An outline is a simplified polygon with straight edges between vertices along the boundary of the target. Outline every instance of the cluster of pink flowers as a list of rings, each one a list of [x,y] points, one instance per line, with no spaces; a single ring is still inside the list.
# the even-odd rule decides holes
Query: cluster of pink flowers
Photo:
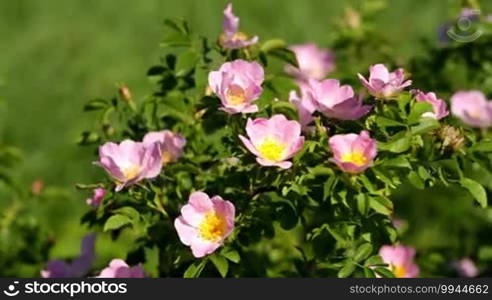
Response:
[[[118,144],[111,142],[106,143],[99,148],[99,161],[94,163],[101,167],[115,180],[117,192],[144,179],[149,179],[154,178],[160,174],[163,165],[177,160],[182,154],[183,148],[187,141],[180,135],[167,130],[158,132],[150,132],[144,137],[143,142],[137,142],[130,140],[125,140]],[[92,202],[98,203],[95,195]]]
[[[280,113],[267,118],[248,118],[245,129],[246,135],[239,135],[240,140],[261,166],[273,166],[285,169],[291,168],[293,164],[290,160],[303,148],[305,141],[304,133],[309,133],[316,112],[325,117],[344,121],[361,119],[372,110],[372,106],[364,104],[363,97],[356,94],[351,86],[341,84],[338,80],[324,78],[335,69],[334,56],[330,50],[318,48],[314,43],[290,47],[298,61],[298,67],[287,65],[284,70],[296,79],[300,92],[290,91],[289,101],[297,107],[300,121],[290,120]],[[147,133],[141,142],[125,140],[118,144],[109,141],[99,148],[99,161],[94,163],[103,168],[115,182],[117,192],[140,181],[157,177],[164,166],[177,161],[183,154],[186,140],[183,136],[168,130]],[[194,192],[189,196],[188,203],[181,208],[181,215],[173,221],[181,243],[190,247],[193,255],[198,258],[211,254],[224,243],[234,230],[235,208],[233,203],[218,196],[209,197],[205,192]],[[259,108],[254,102],[259,99],[263,91],[262,85],[265,78],[263,67],[259,63],[238,59],[223,64],[218,70],[210,72],[208,78],[209,87],[221,102],[221,110],[231,115],[257,113]],[[336,134],[329,138],[328,145],[334,156],[329,159],[342,171],[351,174],[359,174],[372,166],[378,154],[376,140],[371,138],[368,130],[357,133]],[[396,99],[401,92],[412,83],[401,68],[391,72],[382,63],[370,66],[368,79],[358,74],[361,83],[374,98],[385,100]],[[492,104],[480,91],[457,92],[451,99],[451,112],[470,126],[485,128],[492,126]],[[81,256],[69,264],[62,261],[51,261],[42,273],[43,277],[83,276],[87,273],[94,259],[94,236],[84,238]],[[417,277],[420,268],[414,263],[415,249],[397,244],[397,246],[383,246],[378,253],[397,277]],[[254,45],[258,40],[257,36],[249,39],[239,31],[239,18],[232,13],[232,3],[224,11],[223,32],[219,40],[221,47],[229,49],[237,49]],[[145,277],[141,264],[130,268],[122,259],[114,259],[97,277]],[[414,89],[415,101],[430,103],[432,111],[422,115],[439,120],[449,115],[446,103],[433,92],[425,93]],[[107,194],[104,188],[96,188],[87,203],[92,206],[98,206]],[[475,273],[466,261],[459,265],[470,274]]]

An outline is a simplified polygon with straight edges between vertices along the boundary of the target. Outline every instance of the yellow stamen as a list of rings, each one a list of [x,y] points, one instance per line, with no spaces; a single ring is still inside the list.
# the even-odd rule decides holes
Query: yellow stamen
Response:
[[[241,32],[237,32],[232,36],[232,40],[235,41],[243,41],[248,39],[248,37],[245,33]]]
[[[214,212],[209,212],[211,213],[206,214],[204,219],[201,223],[198,228],[199,234],[202,238],[208,241],[214,242],[218,242],[226,234],[227,226],[226,219],[222,216],[218,215]]]
[[[226,95],[227,99],[227,102],[233,105],[239,105],[245,102],[246,98],[246,94],[244,90],[244,89],[237,85],[232,85],[227,91]]]
[[[266,138],[263,142],[258,148],[258,150],[263,158],[275,162],[280,161],[284,158],[284,154],[286,147],[287,146],[282,143],[278,142],[277,140],[270,138]]]
[[[127,180],[130,180],[136,178],[140,172],[140,167],[136,166],[130,166],[128,167],[123,169],[122,172],[124,176]]]
[[[396,278],[404,278],[406,275],[407,271],[405,267],[400,265],[397,265],[392,267],[392,270]]]
[[[354,152],[348,152],[342,155],[341,160],[343,162],[349,162],[359,166],[365,165],[368,161],[367,157],[361,152],[357,151],[352,151]]]
[[[166,164],[173,161],[174,158],[172,153],[168,151],[163,151],[162,154],[162,163],[165,164]]]

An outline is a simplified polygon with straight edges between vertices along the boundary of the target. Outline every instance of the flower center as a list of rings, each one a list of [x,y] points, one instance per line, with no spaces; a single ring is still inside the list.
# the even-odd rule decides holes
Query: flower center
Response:
[[[268,160],[276,162],[282,160],[286,146],[276,140],[271,138],[266,138],[263,142],[258,148],[258,150],[263,158],[267,159]]]
[[[169,151],[163,151],[162,154],[162,163],[165,164],[166,164],[173,161],[173,154]]]
[[[355,151],[351,152],[348,152],[342,155],[341,160],[343,162],[347,162],[352,163],[358,166],[360,166],[365,165],[368,161],[367,157],[361,152],[359,151]]]
[[[237,32],[232,36],[232,40],[235,41],[244,41],[248,39],[248,37],[245,33],[241,32]]]
[[[400,265],[396,265],[392,267],[392,270],[396,278],[405,278],[407,271],[405,267]]]
[[[122,171],[124,177],[128,180],[134,179],[135,178],[139,175],[140,171],[140,167],[138,166],[131,166],[124,168]]]
[[[226,96],[228,104],[229,103],[232,105],[239,105],[245,102],[246,98],[246,95],[244,89],[237,85],[231,85],[227,91]]]
[[[206,214],[204,219],[198,227],[199,235],[205,240],[213,242],[218,242],[225,234],[227,229],[227,225],[226,221],[222,216],[218,215],[214,212],[209,212],[211,213]]]

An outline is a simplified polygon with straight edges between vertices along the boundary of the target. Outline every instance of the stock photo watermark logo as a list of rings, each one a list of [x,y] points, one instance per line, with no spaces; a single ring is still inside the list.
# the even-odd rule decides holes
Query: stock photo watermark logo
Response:
[[[465,43],[473,42],[479,38],[484,32],[476,25],[480,22],[481,10],[467,9],[462,12],[460,16],[456,21],[456,22],[453,26],[449,27],[446,33],[448,37],[458,42]]]
[[[108,282],[104,281],[92,282],[81,281],[73,282],[39,282],[35,279],[34,281],[21,284],[19,284],[19,281],[15,281],[7,286],[7,288],[3,290],[3,294],[9,297],[14,297],[22,294],[23,296],[33,294],[51,294],[55,295],[59,294],[66,295],[73,298],[75,295],[106,294],[126,294],[128,290],[127,287],[127,283],[121,282]]]
[[[3,292],[5,295],[10,297],[17,296],[20,292],[21,291],[17,290],[17,287],[16,287],[19,282],[20,281],[14,281],[14,283],[9,285]]]

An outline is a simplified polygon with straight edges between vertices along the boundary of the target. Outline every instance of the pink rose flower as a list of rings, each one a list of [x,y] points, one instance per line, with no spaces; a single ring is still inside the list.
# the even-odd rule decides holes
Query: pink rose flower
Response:
[[[281,114],[276,114],[269,119],[259,118],[254,120],[248,119],[246,129],[249,139],[241,135],[239,137],[248,150],[258,157],[256,159],[260,165],[267,166],[277,166],[286,169],[290,168],[292,164],[288,159],[294,156],[302,147],[304,143],[304,138],[301,134],[301,126],[299,122],[295,121],[287,120],[285,116]]]
[[[461,91],[454,94],[451,98],[451,111],[454,116],[458,117],[461,121],[470,126],[480,128],[487,128],[492,126],[492,101],[487,101],[485,95],[480,91]]]
[[[52,260],[48,262],[46,268],[40,272],[43,278],[77,278],[85,276],[90,270],[95,260],[95,252],[94,250],[96,234],[89,234],[84,237],[81,244],[81,252],[80,256],[76,258],[70,263],[68,263],[62,260]]]
[[[300,80],[316,79],[319,80],[323,79],[329,73],[335,69],[335,58],[332,52],[327,49],[318,48],[316,44],[308,43],[309,44],[295,45],[288,48],[293,51],[296,57],[299,67],[288,65],[285,68],[286,73]]]
[[[362,97],[355,95],[351,86],[347,85],[340,85],[340,81],[333,79],[327,79],[322,81],[312,80],[309,80],[308,89],[314,104],[319,111],[328,117],[343,120],[356,120],[367,114],[373,107],[369,105],[363,105]]]
[[[411,247],[408,247],[401,245],[392,246],[388,245],[380,247],[379,254],[384,262],[385,263],[389,264],[389,267],[397,278],[413,278],[417,277],[419,273],[419,269],[418,265],[414,263],[415,249]]]
[[[159,143],[162,157],[162,163],[165,164],[172,162],[176,162],[181,156],[183,152],[183,149],[186,144],[186,139],[181,135],[173,132],[169,130],[164,130],[157,132],[150,132],[145,135],[143,139],[143,143],[150,144],[155,143]]]
[[[439,120],[449,115],[449,111],[447,109],[447,105],[445,101],[441,99],[438,99],[435,93],[431,92],[429,92],[426,94],[420,91],[416,91],[416,95],[415,97],[417,101],[426,102],[432,105],[433,111],[434,112],[427,112],[423,114],[424,117],[428,117],[433,118],[437,120]]]
[[[351,133],[352,134],[341,134],[332,136],[329,140],[329,145],[334,155],[330,160],[336,164],[339,168],[345,172],[354,174],[361,173],[372,165],[377,153],[376,141],[370,138],[367,131],[362,131],[359,135]]]
[[[224,63],[218,71],[213,71],[209,73],[209,85],[214,93],[220,98],[223,107],[221,109],[230,114],[243,113],[252,113],[258,111],[258,107],[251,103],[258,99],[262,92],[262,85],[264,78],[264,71],[261,65],[255,62],[250,62],[239,59],[234,61]]]
[[[310,96],[301,86],[301,97],[299,97],[296,91],[290,91],[289,96],[289,101],[296,107],[298,111],[299,121],[302,127],[302,131],[306,132],[310,130],[310,127],[308,126],[314,119],[312,115],[317,110]]]
[[[183,244],[190,247],[194,256],[198,258],[208,255],[212,253],[223,244],[224,240],[231,234],[234,228],[235,208],[231,202],[223,199],[219,196],[215,196],[211,198],[206,194],[202,192],[195,192],[190,195],[188,203],[181,208],[181,214],[174,222],[179,238]]]
[[[99,206],[104,197],[106,193],[106,190],[103,188],[97,188],[93,190],[93,194],[92,198],[88,198],[86,201],[87,204],[91,206],[95,207]]]
[[[162,159],[159,143],[148,144],[136,142],[129,140],[125,140],[119,144],[108,142],[99,147],[99,154],[100,160],[94,163],[103,168],[117,182],[116,191],[119,191],[125,187],[133,184],[147,178],[153,178],[159,175],[162,167]]]
[[[223,32],[219,38],[219,42],[222,47],[228,49],[237,49],[247,47],[254,44],[258,43],[258,38],[259,37],[255,36],[249,40],[247,35],[239,31],[239,18],[234,15],[232,9],[232,3],[229,3],[224,11],[224,18],[222,28],[223,26]]]
[[[369,80],[366,80],[360,73],[358,76],[361,82],[367,89],[370,94],[377,98],[384,99],[392,99],[396,96],[406,87],[411,85],[412,81],[407,79],[405,82],[404,70],[400,68],[395,71],[390,73],[386,67],[382,64],[377,64],[370,67],[370,73]]]
[[[473,261],[469,258],[463,258],[461,259],[453,262],[451,265],[458,273],[461,277],[474,277],[478,276],[479,272],[479,271],[477,267]]]
[[[110,262],[109,266],[102,270],[100,274],[95,278],[144,278],[145,276],[142,266],[140,264],[133,267],[129,267],[126,262],[120,259],[114,259]]]

